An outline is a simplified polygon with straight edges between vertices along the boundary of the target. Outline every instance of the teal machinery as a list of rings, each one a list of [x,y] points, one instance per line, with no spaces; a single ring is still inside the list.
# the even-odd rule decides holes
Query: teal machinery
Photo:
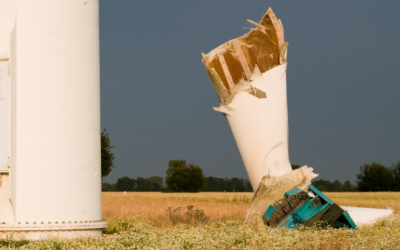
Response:
[[[311,226],[320,223],[326,226],[330,226],[336,228],[344,227],[350,229],[357,229],[357,227],[347,212],[341,208],[316,188],[312,185],[309,186],[309,194],[300,189],[296,188],[289,191],[284,194],[284,198],[279,201],[276,201],[275,207],[271,205],[263,215],[264,223],[270,226],[278,228],[284,227],[291,228],[296,228],[301,225],[306,226]]]

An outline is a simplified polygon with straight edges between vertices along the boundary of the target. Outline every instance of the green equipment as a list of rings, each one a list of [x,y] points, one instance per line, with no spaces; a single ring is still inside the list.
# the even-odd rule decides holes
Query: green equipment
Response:
[[[319,222],[327,223],[323,225],[328,225],[337,228],[344,227],[350,229],[357,229],[357,227],[347,212],[345,211],[316,188],[312,185],[308,186],[310,193],[307,193],[300,189],[296,188],[286,192],[283,199],[279,201],[276,201],[276,206],[270,206],[265,213],[263,217],[264,223],[270,226],[278,228],[283,227],[291,228],[296,228],[300,225],[311,226]]]

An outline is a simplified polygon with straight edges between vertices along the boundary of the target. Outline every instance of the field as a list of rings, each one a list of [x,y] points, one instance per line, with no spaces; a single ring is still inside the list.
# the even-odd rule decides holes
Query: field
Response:
[[[3,241],[0,245],[4,248],[39,249],[400,249],[400,218],[396,211],[400,211],[400,193],[326,193],[329,197],[340,205],[357,206],[380,208],[391,208],[396,212],[394,217],[380,221],[373,225],[363,226],[358,230],[303,228],[292,230],[282,229],[278,230],[266,227],[253,228],[242,223],[247,209],[251,202],[253,193],[212,193],[184,194],[133,192],[125,195],[121,193],[103,193],[103,217],[109,221],[109,225],[103,237],[69,240],[52,239],[32,242],[26,241]]]
[[[108,219],[115,217],[138,216],[143,216],[152,226],[166,226],[170,224],[170,221],[166,219],[168,214],[166,210],[170,207],[173,209],[180,207],[181,212],[186,211],[188,206],[192,206],[196,210],[203,210],[209,221],[243,221],[247,210],[253,198],[253,193],[185,193],[181,194],[177,193],[155,193],[145,192],[141,193],[133,192],[125,194],[117,193],[103,193],[103,218]],[[389,207],[396,211],[400,211],[400,193],[327,193],[332,200],[341,205],[366,207],[381,208],[385,208]]]

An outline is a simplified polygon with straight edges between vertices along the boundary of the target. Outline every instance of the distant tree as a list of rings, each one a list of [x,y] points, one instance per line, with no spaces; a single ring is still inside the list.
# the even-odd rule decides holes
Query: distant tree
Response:
[[[233,177],[234,178],[228,179],[230,178],[219,178],[211,176],[210,177],[206,177],[206,185],[203,191],[220,192],[226,191],[227,192],[253,192],[253,190],[250,181],[246,179]]]
[[[225,178],[223,179],[224,185],[224,191],[228,192],[232,192],[233,191],[233,187],[230,179],[229,178]]]
[[[205,186],[205,178],[201,168],[199,166],[191,164],[186,164],[186,160],[181,160],[173,160],[169,161],[169,167],[167,171],[166,184],[167,189],[173,192],[198,192],[202,190]]]
[[[244,181],[241,177],[241,179],[237,178],[233,177],[235,178],[231,178],[230,181],[232,189],[232,191],[237,192],[241,192],[245,191],[244,185]]]
[[[140,177],[138,177],[135,182],[135,191],[149,191],[149,181],[144,178]]]
[[[205,177],[202,170],[199,166],[191,164],[188,165],[189,176],[189,180],[192,185],[190,185],[190,189],[187,191],[192,192],[200,192],[205,186]]]
[[[291,165],[292,169],[293,170],[301,168],[301,166],[299,165],[293,164]]]
[[[342,192],[343,190],[343,186],[341,182],[337,180],[336,180],[333,182],[332,182],[328,180],[320,179],[321,180],[316,180],[312,181],[312,185],[314,186],[321,191],[326,192]]]
[[[135,184],[135,180],[125,176],[125,177],[120,178],[118,179],[116,184],[115,185],[117,191],[133,191],[134,189]]]
[[[358,180],[357,182],[359,191],[392,191],[395,183],[393,173],[390,168],[388,168],[383,165],[379,163],[372,162],[371,164],[363,164],[360,168],[360,172],[357,176]]]
[[[332,184],[330,181],[322,179],[318,180],[314,180],[312,181],[312,185],[314,186],[321,191],[325,192],[330,191],[331,191],[332,187],[331,188]]]
[[[249,180],[245,179],[244,183],[245,191],[248,192],[254,192],[254,191],[251,184]]]
[[[102,178],[109,175],[109,174],[112,170],[112,169],[116,167],[113,162],[115,158],[113,153],[110,150],[116,146],[111,145],[110,139],[108,134],[105,128],[101,133],[101,176]]]
[[[106,182],[102,182],[102,190],[103,192],[108,191],[116,191],[116,189],[115,184],[108,183]]]
[[[225,190],[225,181],[223,178],[219,178],[211,176],[210,177],[206,177],[206,185],[204,191],[208,191],[221,192]]]
[[[343,186],[343,191],[351,191],[352,190],[352,186],[350,181],[347,180],[347,182],[346,180]]]
[[[177,159],[179,160],[170,160],[168,164],[169,166],[165,180],[167,189],[173,192],[185,192],[189,189],[189,185],[190,185],[187,180],[188,176],[188,171],[185,170],[186,166],[186,160],[181,160]]]
[[[206,177],[206,183],[205,187],[203,191],[219,191],[218,182],[218,178],[211,176],[210,177]]]
[[[342,183],[340,181],[336,180],[333,182],[333,190],[331,191],[337,192],[341,192],[342,190]]]
[[[149,189],[147,190],[152,191],[161,191],[163,187],[163,178],[158,176],[152,176],[145,179],[148,183]]]
[[[395,191],[400,191],[400,161],[396,162],[398,163],[393,163],[390,169],[391,173],[392,171],[393,179],[393,185],[392,190]]]

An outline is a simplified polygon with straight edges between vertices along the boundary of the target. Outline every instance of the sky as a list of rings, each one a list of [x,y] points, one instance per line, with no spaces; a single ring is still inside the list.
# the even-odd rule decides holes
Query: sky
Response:
[[[103,181],[116,182],[119,177],[127,176],[131,178],[155,176],[165,177],[169,159],[186,159],[188,163],[199,165],[206,176],[248,178],[241,158],[226,118],[211,108],[220,104],[201,62],[201,52],[206,53],[229,40],[244,35],[248,30],[247,18],[258,22],[270,6],[284,25],[285,39],[289,43],[288,52],[287,89],[289,122],[289,154],[291,163],[311,166],[319,175],[318,179],[355,181],[361,164],[374,161],[389,165],[400,160],[400,14],[400,1],[347,1],[293,1],[227,1],[160,1],[100,0],[101,107],[101,125],[108,131],[114,150],[116,168]]]

